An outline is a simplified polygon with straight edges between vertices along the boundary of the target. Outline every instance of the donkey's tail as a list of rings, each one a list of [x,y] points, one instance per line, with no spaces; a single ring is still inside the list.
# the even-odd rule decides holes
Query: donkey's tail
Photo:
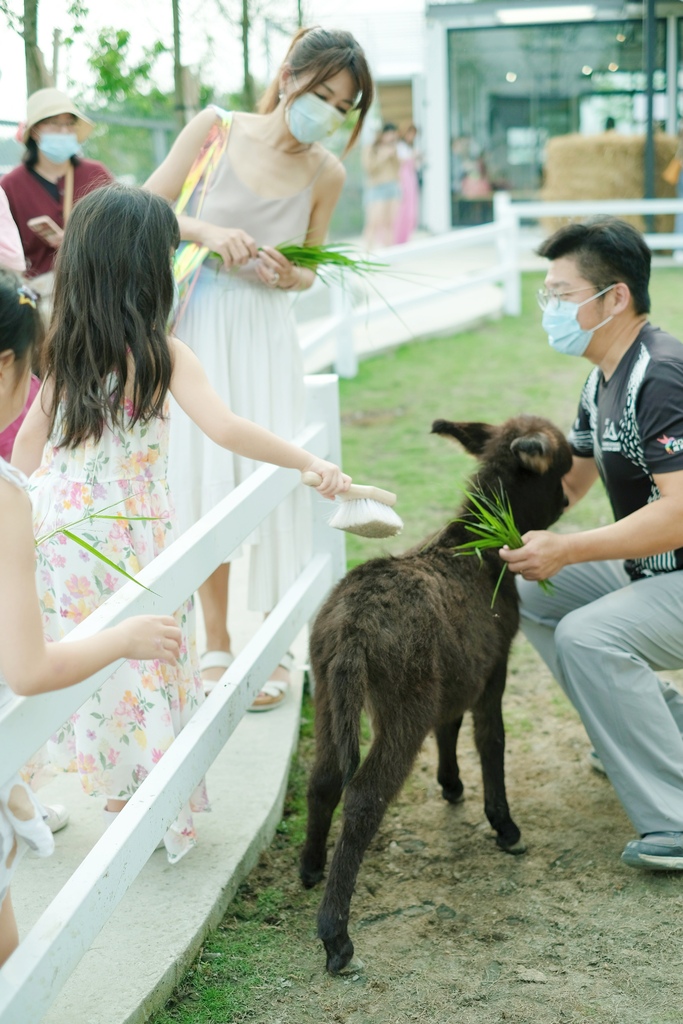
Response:
[[[342,773],[344,788],[352,780],[360,762],[360,727],[361,715],[367,691],[367,664],[364,650],[361,645],[355,643],[346,645],[341,650],[330,670],[330,703],[333,737]]]

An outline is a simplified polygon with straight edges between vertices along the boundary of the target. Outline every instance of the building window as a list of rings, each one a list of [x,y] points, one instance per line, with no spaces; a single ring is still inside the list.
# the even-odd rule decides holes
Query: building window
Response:
[[[490,221],[493,191],[505,188],[517,198],[536,197],[543,181],[544,150],[551,136],[573,132],[592,134],[613,128],[625,134],[644,133],[646,117],[643,29],[642,21],[618,21],[448,30],[450,103],[452,212],[454,225]],[[666,121],[666,21],[657,20],[655,120]]]

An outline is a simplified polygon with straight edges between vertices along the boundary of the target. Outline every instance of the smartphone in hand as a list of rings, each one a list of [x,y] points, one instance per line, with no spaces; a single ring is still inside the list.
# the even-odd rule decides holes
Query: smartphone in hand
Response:
[[[52,218],[47,215],[41,215],[27,221],[27,226],[44,241],[55,248],[58,248],[62,241],[64,233],[63,229],[56,224]]]

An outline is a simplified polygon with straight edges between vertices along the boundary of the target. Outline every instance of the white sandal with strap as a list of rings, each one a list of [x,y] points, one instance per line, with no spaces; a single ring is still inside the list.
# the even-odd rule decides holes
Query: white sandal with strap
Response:
[[[210,669],[219,668],[225,671],[230,668],[235,659],[231,652],[217,650],[215,651],[207,651],[200,656],[200,671],[203,672]],[[205,696],[208,696],[220,680],[210,680],[203,678]]]
[[[269,711],[281,705],[285,700],[289,684],[286,680],[276,679],[269,679],[262,687],[255,701],[247,710],[254,712],[260,712]],[[279,663],[280,666],[290,673],[294,667],[295,661],[293,654],[288,651],[283,656]],[[264,696],[270,699],[259,703],[255,702]]]

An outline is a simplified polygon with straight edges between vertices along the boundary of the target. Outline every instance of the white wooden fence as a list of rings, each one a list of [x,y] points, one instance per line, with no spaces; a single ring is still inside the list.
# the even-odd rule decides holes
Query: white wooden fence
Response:
[[[410,294],[392,297],[390,306],[380,298],[354,304],[351,288],[335,282],[329,286],[316,281],[311,296],[302,299],[308,301],[327,287],[330,292],[331,313],[301,342],[305,356],[334,338],[336,343],[334,369],[340,377],[355,377],[359,359],[354,348],[354,327],[368,325],[387,314],[388,309],[399,314],[411,308],[433,304],[435,300],[461,293],[479,285],[494,283],[503,285],[503,308],[506,313],[517,315],[522,311],[518,305],[516,224],[513,216],[496,222],[450,232],[444,235],[384,249],[376,254],[377,260],[388,265],[388,272],[396,271],[410,263],[419,264],[420,260],[439,254],[465,253],[474,247],[490,244],[497,246],[497,259],[483,269],[467,270],[464,256],[462,269],[449,280],[440,280],[436,289],[434,281],[426,280],[421,287],[411,280]],[[377,286],[381,289],[381,272],[377,277]]]
[[[540,201],[516,201],[507,193],[501,192],[494,195],[494,222],[500,226],[501,245],[505,248],[507,265],[514,267],[507,278],[510,295],[507,312],[516,307],[517,313],[521,312],[521,292],[520,227],[523,220],[536,222],[548,218],[565,218],[577,220],[593,216],[617,216],[640,215],[648,217],[660,214],[683,214],[683,199],[635,199]],[[644,234],[645,242],[654,251],[683,249],[683,233],[650,233]],[[506,250],[508,245],[514,245],[514,252]],[[539,233],[537,239],[539,243],[544,234]]]
[[[5,1024],[37,1024],[146,863],[153,850],[233,732],[260,687],[287,648],[313,615],[333,583],[345,572],[344,534],[327,526],[323,499],[313,494],[313,554],[306,568],[220,681],[210,700],[202,705],[162,759],[48,907],[0,973],[0,1023]],[[149,591],[129,582],[61,642],[67,643],[93,635],[133,614],[172,613],[294,488],[301,485],[298,472],[264,466],[138,575]],[[75,687],[42,696],[17,700],[0,715],[1,786],[42,744],[116,669],[121,661]],[[296,441],[315,454],[340,462],[339,414],[337,380],[333,375],[307,377],[307,427]]]
[[[377,259],[388,264],[390,271],[439,253],[457,257],[462,252],[462,270],[437,290],[428,282],[416,293],[392,299],[391,308],[398,313],[417,306],[428,306],[438,298],[466,291],[478,285],[492,283],[501,285],[503,292],[503,313],[516,316],[521,314],[521,279],[524,247],[540,243],[543,236],[540,230],[531,237],[520,230],[521,224],[556,217],[577,219],[597,215],[650,215],[683,213],[683,199],[594,200],[549,202],[512,200],[508,193],[500,192],[494,194],[494,222],[452,231],[443,235],[385,249],[376,254]],[[354,303],[351,290],[335,283],[329,286],[331,311],[305,338],[302,345],[305,354],[313,352],[333,338],[335,342],[334,370],[342,377],[353,377],[357,374],[358,356],[354,348],[354,327],[370,323],[387,314],[387,303],[380,301]],[[683,234],[666,233],[645,233],[645,240],[652,250],[683,249]],[[488,266],[474,270],[467,270],[467,251],[472,247],[491,245],[491,257]],[[327,286],[317,282],[311,294],[312,299]]]

